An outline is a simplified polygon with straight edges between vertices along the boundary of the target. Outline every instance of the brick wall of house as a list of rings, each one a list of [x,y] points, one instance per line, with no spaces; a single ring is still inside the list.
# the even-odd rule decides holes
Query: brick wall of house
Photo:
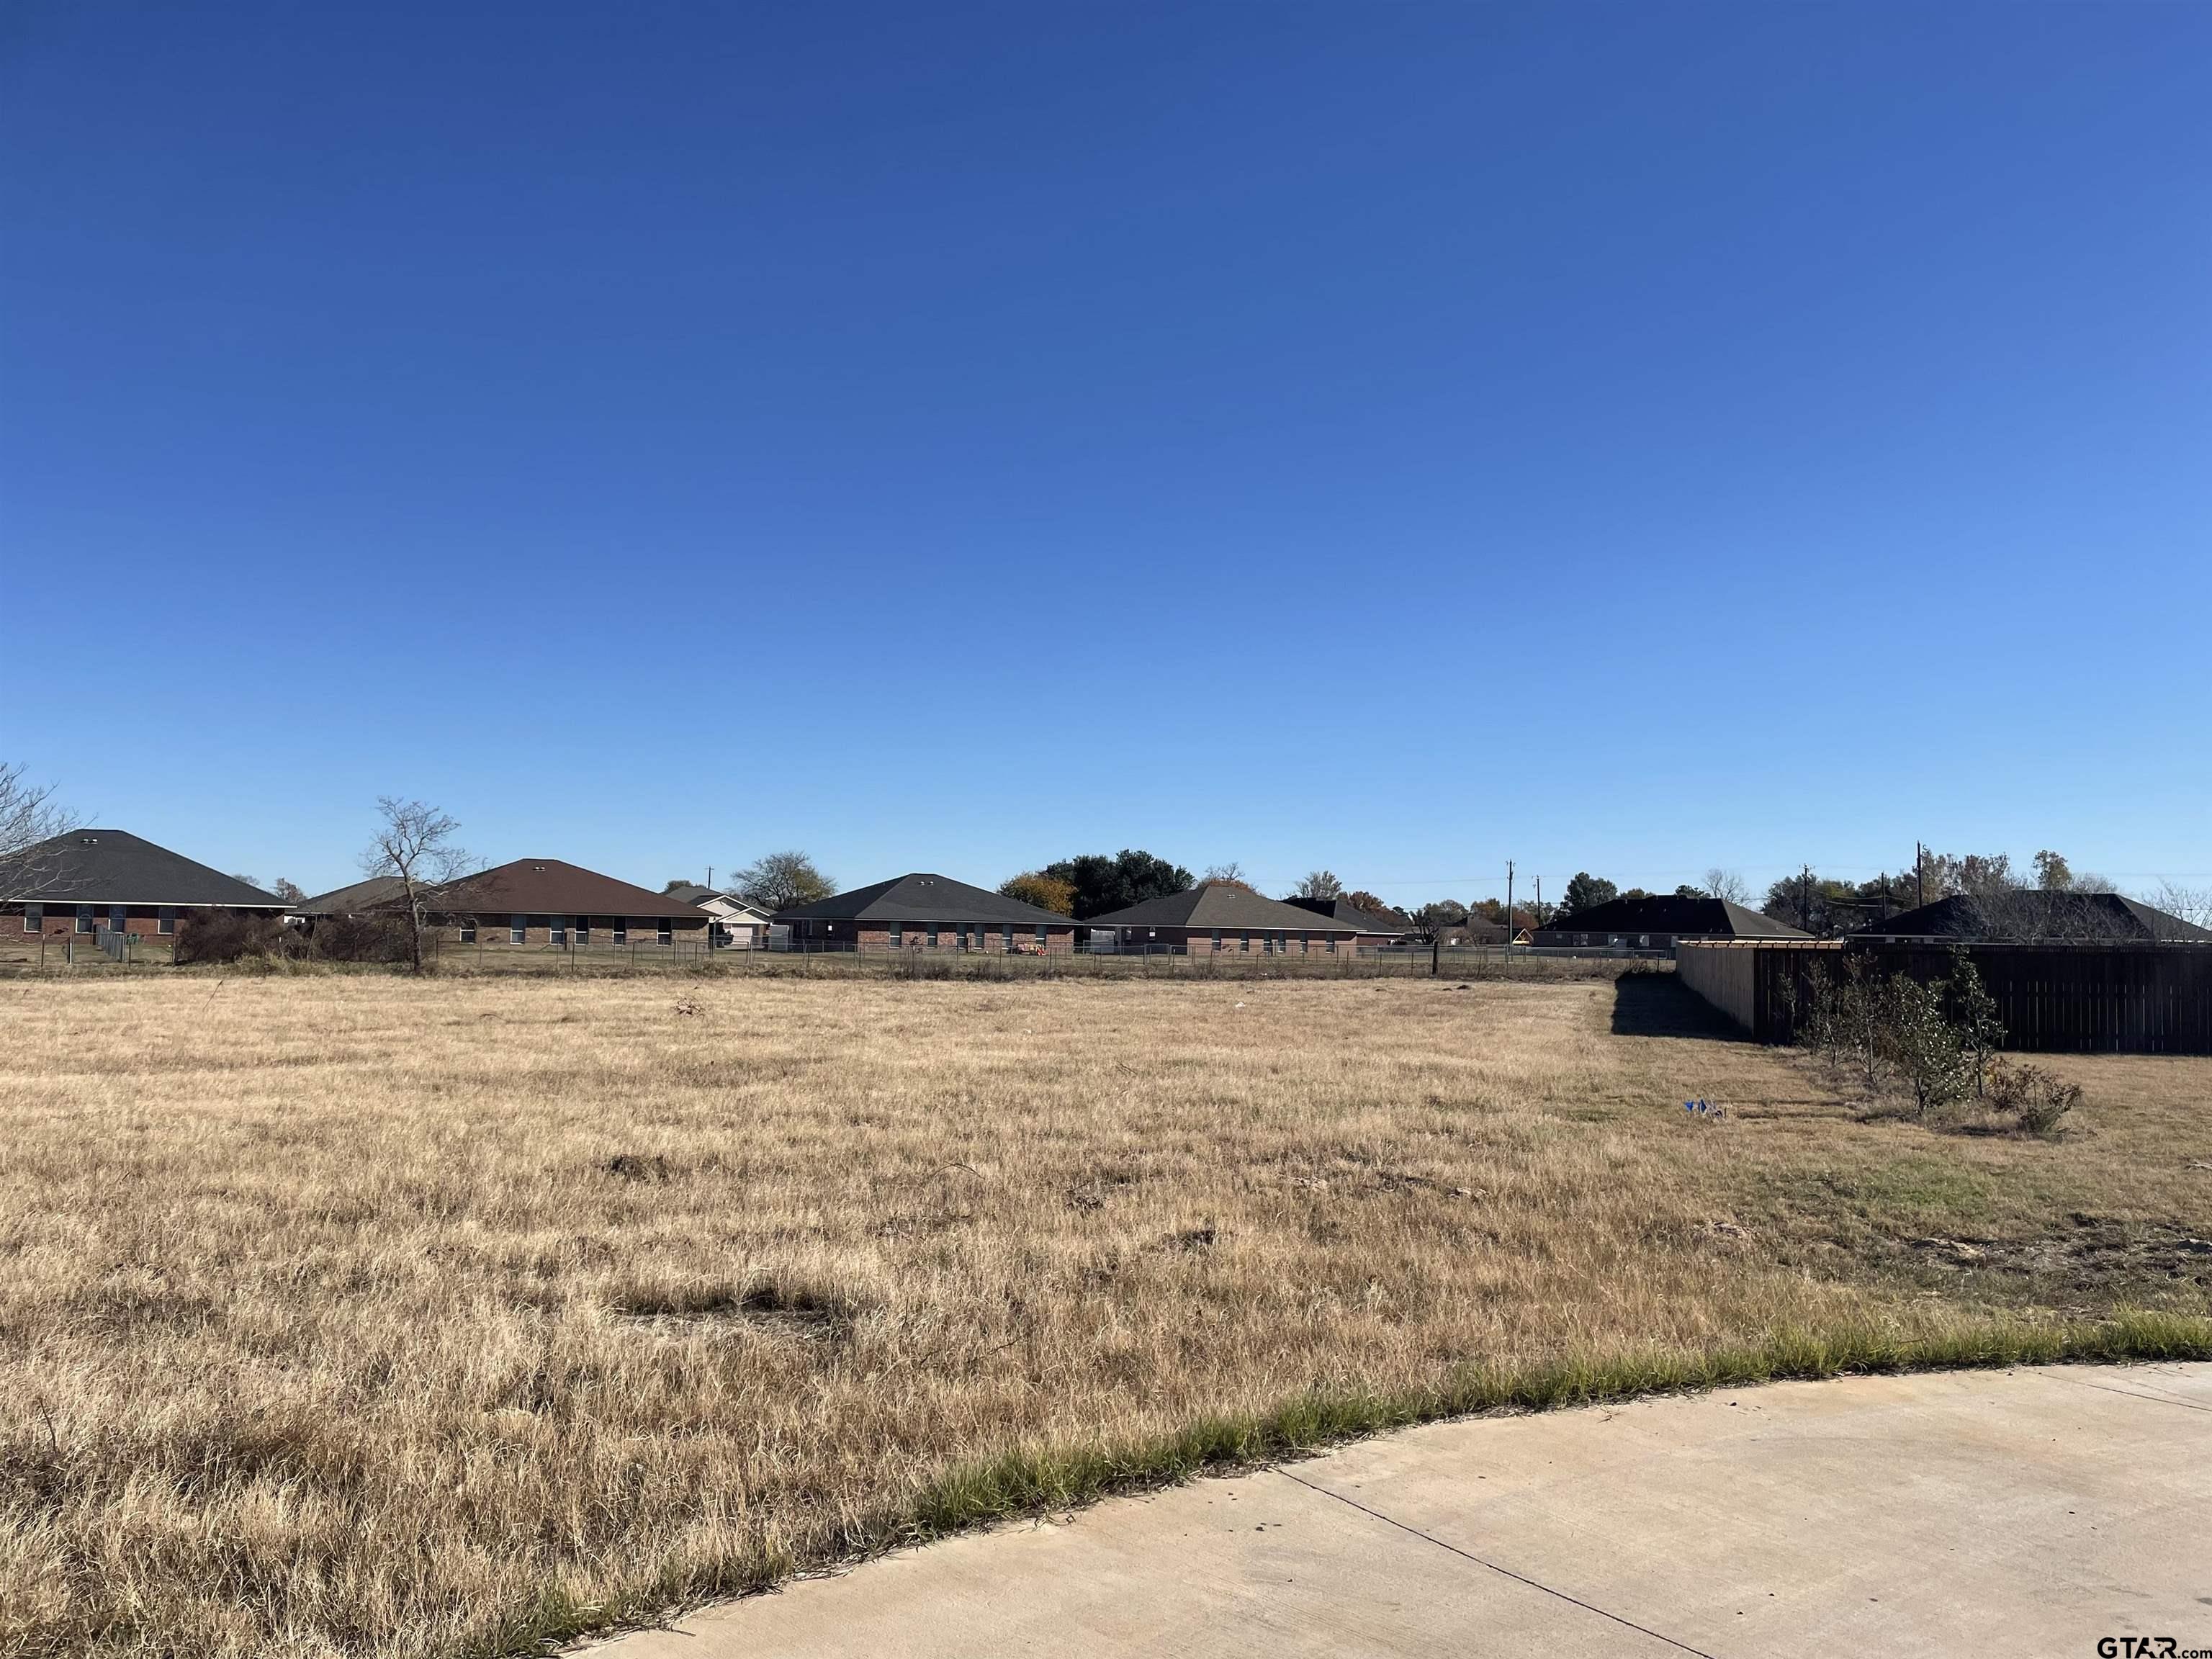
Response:
[[[511,917],[501,915],[480,919],[476,943],[487,946],[544,949],[552,944],[550,919],[534,916],[519,944],[513,939]],[[594,947],[615,945],[615,918],[605,916],[591,916],[588,941],[580,939],[574,927],[583,918],[567,917],[568,943],[586,943]],[[671,918],[672,943],[697,948],[703,943],[707,925],[704,921]],[[631,919],[623,944],[627,946],[649,947],[659,944],[659,920],[655,918]],[[463,930],[458,923],[447,923],[435,930],[445,944],[461,945]]]
[[[76,904],[46,905],[41,926],[33,927],[29,923],[27,906],[19,903],[0,907],[0,938],[32,938],[65,939],[74,935],[89,939],[112,928],[112,905],[94,905],[91,927],[84,934],[76,934],[78,908]],[[165,937],[161,918],[163,906],[126,906],[125,933],[141,937]],[[205,913],[207,907],[171,907],[174,926],[180,926],[187,917]]]
[[[1264,957],[1269,953],[1266,940],[1279,930],[1286,938],[1285,954],[1293,958],[1329,957],[1328,935],[1310,930],[1303,930],[1310,945],[1301,945],[1299,929],[1250,930],[1249,951],[1242,944],[1247,930],[1221,929],[1220,956]],[[1214,956],[1213,929],[1164,927],[1124,930],[1124,947],[1133,951],[1165,945],[1185,950],[1190,956]],[[1355,940],[1350,936],[1337,935],[1336,956],[1339,959],[1356,954]]]
[[[866,923],[853,932],[850,924],[840,923],[836,932],[810,942],[818,945],[857,939],[863,951],[884,951],[892,948],[890,931],[887,924]],[[1073,953],[1075,924],[1048,927],[1046,954],[1059,956]],[[929,952],[927,924],[904,927],[898,949]],[[984,954],[1007,954],[1002,924],[984,924],[980,950]],[[954,923],[939,924],[937,951],[940,954],[954,954],[962,951],[961,927]],[[1036,924],[1013,924],[1013,948],[1018,953],[1036,952]],[[977,951],[972,924],[969,924],[969,951]]]

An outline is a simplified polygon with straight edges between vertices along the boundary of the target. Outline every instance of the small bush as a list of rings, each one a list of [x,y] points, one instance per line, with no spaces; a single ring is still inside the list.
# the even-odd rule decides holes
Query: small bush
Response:
[[[2083,1092],[2080,1085],[2064,1082],[2040,1066],[2027,1063],[2008,1063],[2001,1057],[1993,1061],[1987,1073],[1987,1097],[1993,1110],[2016,1115],[2022,1132],[2042,1136],[2052,1133],[2068,1113],[2081,1103]]]

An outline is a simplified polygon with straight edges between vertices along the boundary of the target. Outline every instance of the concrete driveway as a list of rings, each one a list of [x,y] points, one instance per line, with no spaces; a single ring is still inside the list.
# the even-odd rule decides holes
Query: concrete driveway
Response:
[[[717,1608],[595,1649],[603,1659],[757,1659],[763,1656],[1146,1655],[1215,1656],[1545,1654],[1550,1656],[2092,1655],[2156,1651],[2103,1638],[2173,1637],[2176,1650],[2212,1650],[2212,1364],[2045,1368],[1792,1383],[1528,1417],[1474,1420],[1414,1430],[1310,1461],[933,1545]]]

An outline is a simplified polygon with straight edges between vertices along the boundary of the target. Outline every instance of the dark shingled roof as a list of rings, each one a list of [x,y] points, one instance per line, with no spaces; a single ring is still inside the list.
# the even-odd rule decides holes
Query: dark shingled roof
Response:
[[[496,916],[511,914],[672,918],[705,923],[708,914],[691,904],[556,859],[524,859],[498,866],[455,884],[440,900],[440,908],[450,914]]]
[[[775,921],[819,921],[915,923],[969,923],[1075,926],[1075,919],[934,873],[914,872],[776,913]]]
[[[1271,932],[1302,932],[1347,935],[1370,930],[1261,895],[1243,887],[1220,883],[1205,883],[1187,890],[1142,902],[1121,910],[1090,919],[1092,927],[1159,927]]]
[[[1395,937],[1406,933],[1416,926],[1410,917],[1401,915],[1381,915],[1358,908],[1345,898],[1323,899],[1294,896],[1285,899],[1282,902],[1347,924],[1360,933]]]
[[[398,877],[374,877],[308,899],[295,908],[302,914],[313,915],[342,915],[363,914],[396,903],[404,904],[405,884]]]
[[[9,866],[16,877],[0,871],[0,889],[11,902],[123,904],[286,909],[285,902],[266,891],[131,834],[111,829],[85,829],[58,836],[33,847]]]
[[[1859,928],[1859,936],[2066,942],[2136,942],[2212,941],[2212,931],[2118,894],[2027,890],[1981,896],[1961,895],[1938,900]]]
[[[1680,936],[1800,939],[1809,937],[1801,931],[1732,902],[1713,897],[1666,895],[1636,898],[1618,898],[1555,919],[1539,931],[1544,933],[1644,934],[1660,933]]]

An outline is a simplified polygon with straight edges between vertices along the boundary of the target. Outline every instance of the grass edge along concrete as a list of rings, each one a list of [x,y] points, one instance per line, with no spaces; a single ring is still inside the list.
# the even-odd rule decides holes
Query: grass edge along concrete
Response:
[[[1362,1438],[1437,1421],[1547,1411],[1723,1388],[1840,1376],[2047,1364],[2212,1360],[2212,1317],[2123,1308],[2108,1319],[2045,1322],[2014,1316],[1973,1319],[1935,1334],[1906,1337],[1866,1324],[1776,1330],[1759,1340],[1700,1349],[1655,1346],[1607,1357],[1513,1366],[1474,1362],[1435,1389],[1387,1394],[1314,1391],[1291,1397],[1267,1411],[1205,1417],[1167,1435],[1118,1444],[1022,1446],[952,1470],[922,1488],[902,1510],[858,1518],[834,1557],[814,1562],[762,1554],[687,1569],[678,1563],[612,1597],[586,1602],[551,1587],[483,1640],[459,1650],[460,1659],[520,1659],[559,1644],[651,1626],[711,1602],[769,1592],[798,1575],[836,1568],[1012,1519],[1304,1456]]]

